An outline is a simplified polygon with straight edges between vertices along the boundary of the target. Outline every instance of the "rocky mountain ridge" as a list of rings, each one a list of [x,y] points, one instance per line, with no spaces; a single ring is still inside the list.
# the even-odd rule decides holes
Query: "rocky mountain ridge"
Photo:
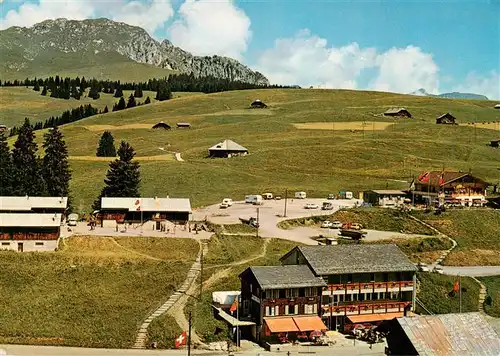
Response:
[[[175,46],[168,40],[160,42],[154,39],[142,28],[102,18],[79,21],[65,19],[47,20],[29,27],[12,27],[0,32],[0,51],[5,54],[2,65],[5,71],[13,71],[20,70],[30,65],[35,61],[55,55],[75,55],[85,60],[100,55],[117,54],[136,62],[185,73],[192,73],[196,76],[209,76],[264,85],[270,84],[268,79],[260,73],[252,70],[234,59],[218,56],[195,56]]]
[[[436,95],[428,93],[425,89],[421,88],[413,92],[409,95],[424,96],[453,99],[464,99],[485,100],[489,100],[486,96],[478,94],[470,93],[462,93],[458,92],[444,93]]]

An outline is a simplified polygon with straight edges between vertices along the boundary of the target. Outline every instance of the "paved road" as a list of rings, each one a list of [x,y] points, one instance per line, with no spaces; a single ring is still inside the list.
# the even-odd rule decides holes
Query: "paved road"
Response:
[[[487,276],[500,275],[500,266],[468,266],[462,267],[446,266],[442,266],[444,273],[448,275],[456,275],[469,276],[478,277]]]

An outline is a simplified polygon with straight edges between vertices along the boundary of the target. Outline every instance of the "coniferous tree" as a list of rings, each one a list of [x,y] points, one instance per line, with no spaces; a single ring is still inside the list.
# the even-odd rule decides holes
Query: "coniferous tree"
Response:
[[[12,174],[12,157],[9,148],[7,140],[7,135],[0,133],[0,196],[8,196],[12,194],[13,190],[12,183],[13,185]]]
[[[119,98],[119,97],[123,97],[123,94],[121,86],[118,86],[116,89],[114,96],[114,97]]]
[[[123,97],[121,97],[117,105],[117,110],[122,110],[126,108],[126,103]]]
[[[41,94],[41,95],[46,96],[47,94],[47,86],[44,86],[42,91]]]
[[[90,89],[88,96],[88,97],[93,99],[95,100],[100,98],[100,96],[99,91],[97,86],[92,86]]]
[[[43,196],[45,193],[45,186],[42,174],[39,160],[36,155],[38,148],[35,139],[33,128],[26,117],[24,124],[19,128],[17,140],[14,144],[14,148],[12,152],[13,171],[12,176],[14,184],[13,195]]]
[[[110,131],[105,131],[101,137],[100,140],[98,148],[96,154],[96,156],[101,157],[116,157],[116,150],[114,144],[114,139]]]
[[[171,99],[172,95],[170,87],[168,86],[166,82],[162,80],[162,81],[159,82],[156,96],[156,100],[161,101],[167,100]]]
[[[136,103],[134,95],[131,93],[128,99],[128,101],[126,107],[127,108],[131,108],[137,106],[137,103]]]
[[[69,184],[71,177],[71,171],[69,167],[67,147],[62,134],[56,125],[55,127],[49,130],[49,132],[44,135],[44,140],[43,147],[45,151],[45,155],[43,159],[43,175],[47,188],[47,192],[49,196],[62,197],[67,197],[69,194]]]
[[[118,154],[119,158],[109,164],[109,169],[104,181],[105,185],[96,201],[94,202],[93,207],[94,211],[100,209],[101,197],[139,197],[140,174],[139,170],[140,166],[138,162],[134,160],[135,152],[133,148],[129,143],[122,141],[118,150]]]
[[[38,82],[39,81],[35,81],[33,89],[35,91],[40,91],[40,86]]]
[[[145,101],[144,104],[150,104],[151,102],[150,97],[148,96]]]
[[[135,98],[139,98],[143,97],[143,94],[141,86],[136,86],[135,91],[134,89],[134,94],[133,94]]]

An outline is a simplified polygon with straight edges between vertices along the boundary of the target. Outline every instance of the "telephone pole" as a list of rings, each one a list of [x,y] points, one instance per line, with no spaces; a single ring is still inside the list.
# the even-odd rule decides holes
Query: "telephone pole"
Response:
[[[284,217],[288,216],[287,215],[287,188],[285,191],[285,197],[284,212]]]
[[[256,228],[257,228],[256,233],[256,237],[259,238],[259,212],[260,208],[257,208],[257,213]]]
[[[200,261],[200,292],[199,296],[200,302],[202,298],[203,282],[203,261],[204,257],[203,248],[203,244],[200,245],[201,250]]]
[[[188,325],[188,337],[187,344],[188,356],[192,355],[191,354],[191,327],[192,321],[191,312],[189,312]]]

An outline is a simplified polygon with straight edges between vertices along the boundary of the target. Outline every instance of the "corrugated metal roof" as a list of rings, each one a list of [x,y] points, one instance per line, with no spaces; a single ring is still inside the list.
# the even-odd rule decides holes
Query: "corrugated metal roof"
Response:
[[[489,323],[485,320],[481,314],[477,313],[446,314],[426,316],[407,317],[397,318],[398,322],[417,351],[419,355],[423,356],[446,355],[454,355],[458,356],[469,355],[473,355],[477,356],[484,355],[498,356],[500,353],[500,338]]]
[[[10,210],[21,211],[29,211],[35,208],[41,209],[42,208],[66,209],[67,205],[67,197],[31,197],[27,196],[21,197],[6,196],[2,196],[0,199],[0,210],[6,211]]]
[[[328,275],[333,274],[356,273],[394,272],[403,271],[416,271],[416,267],[400,249],[394,244],[368,244],[352,245],[347,245],[300,246],[297,248],[303,255],[314,271],[315,275]]]
[[[44,213],[45,214],[31,213],[2,213],[0,216],[0,227],[57,227],[61,225],[62,214]]]
[[[209,148],[209,150],[224,151],[248,151],[247,148],[246,148],[231,140],[224,140],[224,141],[217,144]]]
[[[250,267],[250,270],[256,278],[262,289],[300,288],[305,287],[322,287],[327,285],[322,278],[314,276],[314,275],[307,265],[287,265],[285,266],[258,266]]]
[[[191,212],[190,200],[186,198],[143,198],[135,197],[103,197],[101,200],[101,209],[121,209],[131,211],[156,212]]]

